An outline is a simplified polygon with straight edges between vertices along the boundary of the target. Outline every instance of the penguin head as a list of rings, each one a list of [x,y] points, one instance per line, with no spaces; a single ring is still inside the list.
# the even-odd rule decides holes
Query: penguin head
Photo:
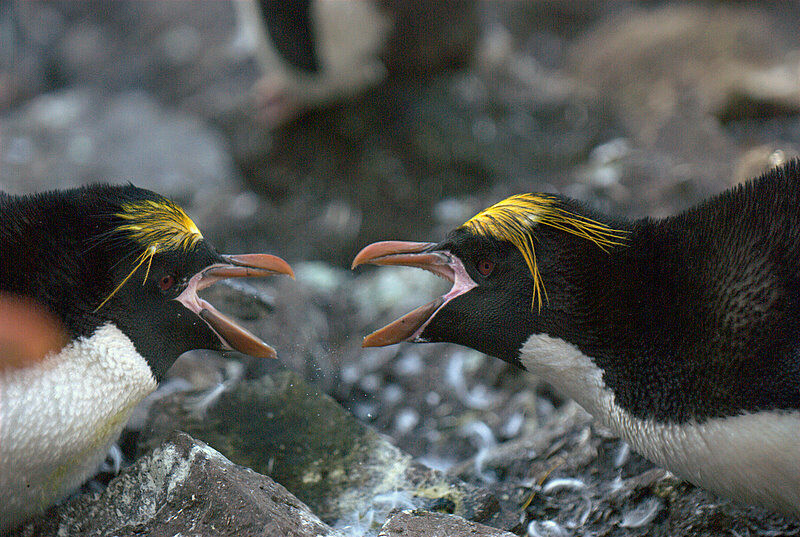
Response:
[[[574,262],[594,252],[604,252],[625,242],[626,231],[603,223],[578,203],[559,196],[544,194],[523,194],[508,198],[486,209],[452,232],[440,243],[389,241],[374,243],[364,248],[353,261],[353,268],[362,264],[411,266],[427,270],[451,282],[453,286],[449,292],[366,337],[362,346],[385,346],[403,341],[457,343],[521,366],[519,355],[522,345],[533,334],[556,334],[564,338],[574,324],[574,317],[580,310],[580,296],[576,296],[574,283],[597,271],[597,267],[586,267]]]
[[[197,295],[198,291],[222,279],[234,277],[256,277],[277,274],[293,275],[290,266],[280,258],[266,254],[220,255],[180,207],[161,195],[133,186],[92,185],[85,187],[12,199],[7,205],[2,228],[17,255],[2,258],[0,279],[7,291],[37,301],[58,317],[72,337],[87,336],[103,325],[112,323],[130,338],[137,350],[149,363],[156,377],[160,378],[180,354],[192,349],[235,350],[259,357],[275,357],[275,350],[221,313]]]

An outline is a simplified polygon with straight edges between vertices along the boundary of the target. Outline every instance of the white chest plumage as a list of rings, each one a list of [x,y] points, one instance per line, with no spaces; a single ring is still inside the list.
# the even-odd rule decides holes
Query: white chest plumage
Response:
[[[58,354],[47,358],[37,367],[0,372],[0,497],[4,498],[0,517],[0,529],[17,523],[30,514],[42,510],[65,496],[91,476],[102,462],[109,447],[118,437],[133,408],[157,386],[146,360],[137,353],[131,341],[115,326],[109,324],[100,328],[90,337],[77,340],[66,347]]]
[[[576,401],[605,426],[613,430],[643,456],[702,488],[745,503],[760,505],[796,515],[800,513],[800,412],[762,412],[708,420],[702,423],[664,424],[641,419],[631,415],[615,403],[614,395],[604,384],[601,370],[573,344],[541,334],[531,336],[522,347],[520,358],[525,367]]]

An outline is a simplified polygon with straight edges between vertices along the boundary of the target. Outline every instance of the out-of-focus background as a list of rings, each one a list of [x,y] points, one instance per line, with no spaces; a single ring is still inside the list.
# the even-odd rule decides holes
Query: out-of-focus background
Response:
[[[370,78],[327,97],[296,102],[327,80],[348,77],[333,70],[306,79],[298,90],[271,70],[258,56],[261,34],[233,3],[219,0],[12,1],[0,3],[0,191],[24,193],[97,181],[133,183],[170,196],[183,205],[207,237],[223,252],[265,251],[283,256],[296,268],[297,281],[268,281],[253,287],[219,287],[214,298],[278,349],[282,366],[335,400],[416,460],[495,494],[499,515],[482,519],[521,535],[615,535],[798,534],[798,527],[732,506],[664,476],[589,423],[584,414],[526,374],[473,351],[444,345],[409,346],[362,351],[359,338],[442,291],[443,282],[409,269],[349,270],[349,262],[361,246],[382,239],[436,240],[486,206],[515,192],[556,192],[579,199],[600,210],[626,217],[668,216],[800,153],[800,2],[513,0],[497,1],[351,0],[378,7],[388,28],[380,37]],[[379,519],[325,515],[324,503],[291,488],[285,475],[282,482],[332,525],[369,532]],[[186,358],[173,373],[201,386],[219,373],[201,360]],[[141,423],[134,425],[126,450],[131,458],[143,444]],[[550,473],[579,481],[540,491]],[[248,378],[257,378],[264,369],[243,359]],[[630,485],[623,496],[609,484],[617,479]],[[373,29],[366,26],[348,35],[357,40]]]

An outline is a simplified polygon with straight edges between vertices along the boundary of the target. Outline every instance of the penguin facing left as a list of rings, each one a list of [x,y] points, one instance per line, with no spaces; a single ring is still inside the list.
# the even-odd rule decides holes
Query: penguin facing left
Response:
[[[0,291],[4,303],[36,304],[59,323],[68,337],[65,347],[37,358],[14,363],[0,358],[0,496],[3,500],[0,531],[11,527],[60,500],[94,474],[112,443],[116,441],[133,408],[150,393],[179,355],[193,349],[236,350],[259,358],[276,357],[275,350],[197,296],[197,292],[225,278],[293,274],[289,265],[278,257],[265,254],[220,255],[181,208],[164,196],[133,186],[92,185],[73,189],[22,196],[0,195]]]
[[[531,371],[571,398],[645,457],[700,487],[742,503],[758,505],[796,516],[800,514],[800,240],[800,160],[795,160],[679,214],[663,219],[622,220],[598,213],[569,198],[541,193],[518,194],[485,209],[437,243],[386,241],[367,246],[354,258],[353,267],[363,264],[411,266],[433,272],[454,284],[449,292],[366,337],[363,346],[382,346],[402,342],[450,342],[467,346]]]

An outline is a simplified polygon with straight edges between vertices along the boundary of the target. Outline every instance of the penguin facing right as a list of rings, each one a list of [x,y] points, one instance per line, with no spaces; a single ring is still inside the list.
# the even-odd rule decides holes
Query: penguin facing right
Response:
[[[54,318],[68,338],[63,347],[42,356],[23,350],[24,360],[10,360],[7,344],[0,360],[0,495],[3,499],[0,514],[0,531],[11,528],[60,500],[94,474],[134,408],[150,392],[179,355],[191,349],[235,350],[261,358],[275,357],[275,350],[199,297],[197,292],[222,279],[286,274],[293,277],[291,267],[280,258],[265,254],[220,255],[181,208],[161,195],[133,186],[96,185],[24,196],[0,195],[0,315],[0,323],[35,319],[31,304],[43,309],[45,318]]]

